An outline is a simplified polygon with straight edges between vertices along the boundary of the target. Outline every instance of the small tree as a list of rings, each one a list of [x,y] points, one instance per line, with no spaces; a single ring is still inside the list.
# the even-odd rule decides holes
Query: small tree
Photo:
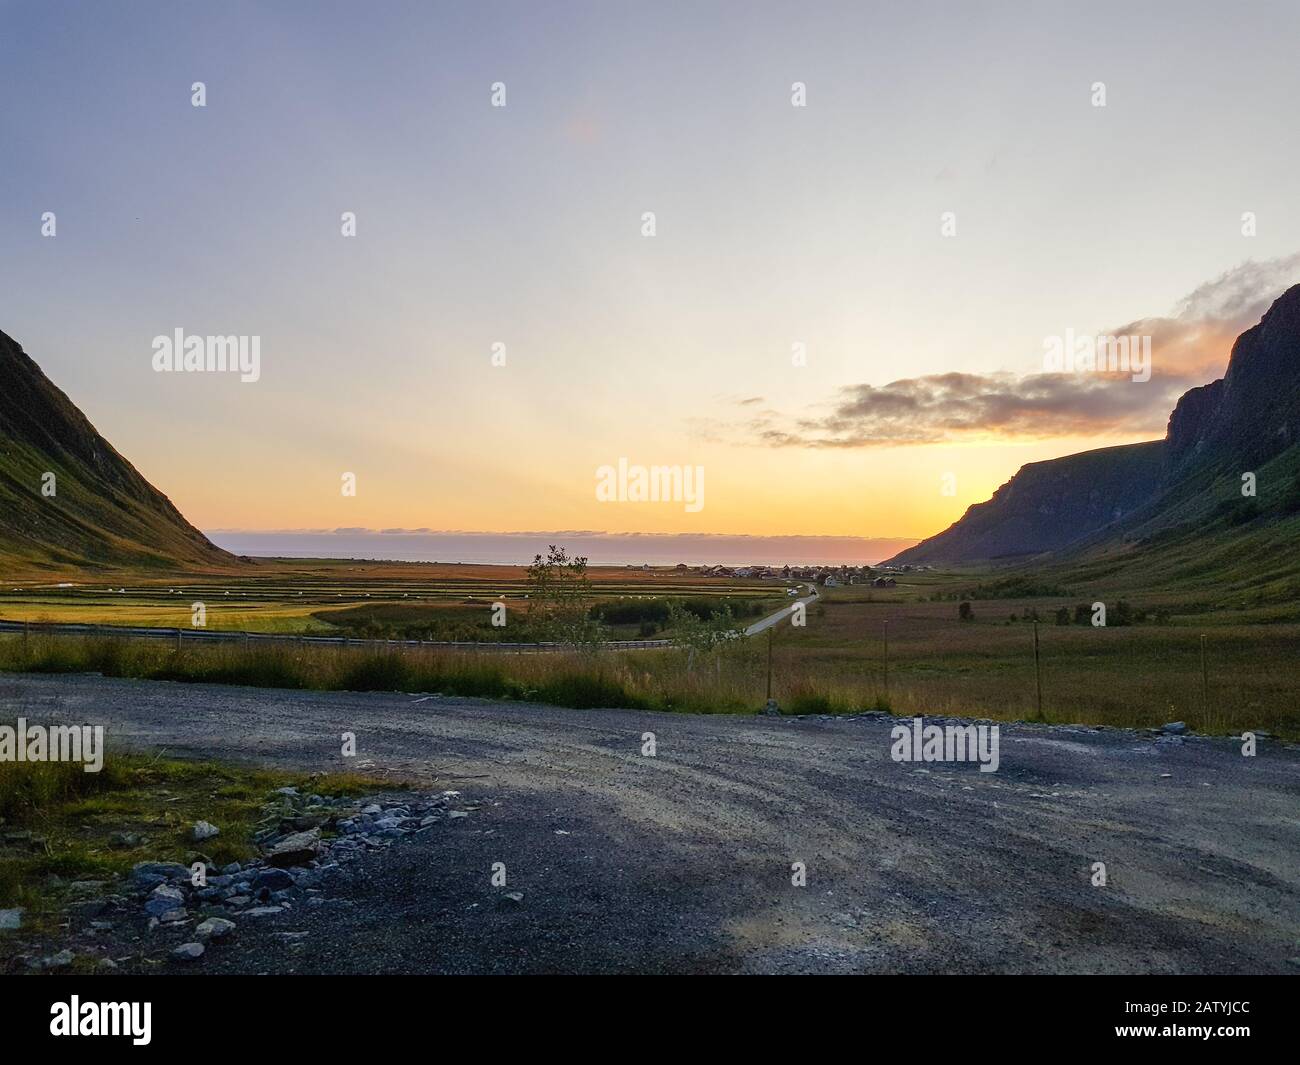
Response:
[[[962,601],[959,605],[959,609],[958,613],[960,621],[974,621],[974,616],[972,606],[969,601]]]
[[[589,615],[588,603],[591,596],[591,585],[587,573],[588,558],[580,556],[569,557],[563,548],[550,544],[545,560],[539,553],[527,571],[530,588],[529,613],[530,626],[545,640],[567,644],[580,649],[595,649],[606,639],[607,631],[603,624]]]
[[[1068,608],[1063,606],[1057,609],[1055,613],[1055,624],[1059,626],[1068,626],[1070,623],[1070,612]]]
[[[692,668],[696,654],[707,654],[719,651],[722,646],[743,636],[743,630],[737,626],[729,606],[725,604],[711,612],[709,619],[704,620],[675,600],[669,603],[669,617],[668,624],[671,630],[673,645],[688,650],[688,669]]]

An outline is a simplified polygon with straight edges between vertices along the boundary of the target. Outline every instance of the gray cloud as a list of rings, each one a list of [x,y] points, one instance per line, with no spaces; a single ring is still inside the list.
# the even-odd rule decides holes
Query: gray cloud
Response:
[[[827,401],[803,416],[787,417],[770,409],[750,415],[741,425],[741,435],[750,442],[773,447],[854,448],[946,443],[982,436],[1031,439],[1123,433],[1160,435],[1170,412],[1182,392],[1222,375],[1234,338],[1256,322],[1276,297],[1300,276],[1300,254],[1265,262],[1247,262],[1202,285],[1179,303],[1172,317],[1148,318],[1103,331],[1112,336],[1151,336],[1152,370],[1150,381],[1138,382],[1125,373],[945,374],[898,380],[882,386],[860,384],[843,387]]]

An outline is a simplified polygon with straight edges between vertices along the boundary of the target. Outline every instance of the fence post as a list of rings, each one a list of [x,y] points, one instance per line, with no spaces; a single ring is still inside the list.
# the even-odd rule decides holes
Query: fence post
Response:
[[[886,619],[883,624],[884,692],[886,703],[888,703],[889,693],[889,642],[888,638],[889,632],[888,627],[889,621]]]
[[[768,630],[769,634],[767,664],[766,699],[769,708],[772,702],[772,673],[773,651],[773,642],[775,626],[771,626]]]
[[[1200,634],[1200,651],[1202,682],[1202,707],[1203,715],[1208,715],[1209,710],[1208,697],[1208,675],[1206,651],[1207,637],[1205,634]],[[1204,727],[1204,721],[1201,726]]]
[[[178,627],[176,631],[176,651],[181,653],[182,645],[183,628]]]
[[[1034,649],[1034,656],[1036,683],[1036,699],[1037,719],[1042,720],[1042,697],[1041,674],[1039,644],[1038,621],[1034,620],[1033,625]]]

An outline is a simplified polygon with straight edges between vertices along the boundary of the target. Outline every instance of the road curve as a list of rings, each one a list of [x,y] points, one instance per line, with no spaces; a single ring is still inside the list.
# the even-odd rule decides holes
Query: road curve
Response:
[[[310,693],[68,676],[0,675],[0,719],[106,724],[110,743],[310,769],[364,768],[430,787],[459,789],[475,813],[371,857],[341,902],[277,925],[310,933],[296,950],[269,949],[254,931],[204,959],[205,971],[288,972],[1294,972],[1300,934],[1300,749],[1267,741],[1248,759],[1236,740],[1191,738],[1177,743],[1142,732],[1039,726],[1002,726],[1000,770],[982,774],[973,764],[905,764],[890,760],[891,719],[871,716],[834,720],[656,714],[621,710],[581,711],[529,704],[401,694]],[[489,874],[502,861],[525,904],[509,913],[496,908]],[[338,755],[341,732],[356,732],[357,760]],[[796,861],[806,864],[807,886],[791,884]],[[1107,886],[1092,886],[1096,862],[1106,863]]]

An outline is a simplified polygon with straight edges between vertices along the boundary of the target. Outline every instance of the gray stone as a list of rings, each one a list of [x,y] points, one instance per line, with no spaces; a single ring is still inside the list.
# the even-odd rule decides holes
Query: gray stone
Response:
[[[72,950],[68,949],[64,949],[56,954],[42,959],[39,966],[44,969],[53,970],[65,969],[71,966],[75,960],[75,956]]]
[[[255,878],[254,883],[255,888],[265,888],[274,891],[293,887],[295,882],[294,877],[283,868],[272,867],[260,871]]]
[[[1187,725],[1182,721],[1177,721],[1164,724],[1160,731],[1169,735],[1180,735],[1185,734],[1188,730]]]
[[[256,907],[245,911],[240,916],[255,918],[271,916],[284,912],[284,907],[277,905]]]
[[[177,908],[184,909],[184,897],[178,889],[166,884],[157,886],[146,901],[144,907],[145,911],[152,916],[162,917],[162,915]]]
[[[193,961],[199,959],[204,953],[205,949],[202,943],[194,942],[188,942],[180,945],[171,951],[171,955],[174,959],[182,961]]]
[[[219,917],[209,917],[198,925],[195,934],[200,941],[219,940],[226,938],[236,927],[235,922]]]
[[[284,867],[295,865],[304,865],[315,859],[319,851],[320,843],[318,829],[305,832],[296,833],[281,839],[270,847],[266,852],[267,861],[272,865]]]
[[[0,929],[5,930],[15,930],[21,928],[24,909],[20,907],[8,909],[0,909]]]
[[[202,841],[218,836],[220,831],[218,827],[205,820],[199,820],[193,825],[192,832],[192,838],[196,841]]]
[[[141,862],[133,866],[131,877],[135,881],[156,877],[164,879],[188,879],[190,871],[187,867],[179,863],[171,862]]]
[[[239,862],[233,862],[222,868],[221,873],[224,875],[230,875],[232,876],[242,871],[242,868]]]
[[[521,892],[508,892],[498,897],[497,908],[503,910],[516,909],[522,906],[524,901],[524,894]]]

